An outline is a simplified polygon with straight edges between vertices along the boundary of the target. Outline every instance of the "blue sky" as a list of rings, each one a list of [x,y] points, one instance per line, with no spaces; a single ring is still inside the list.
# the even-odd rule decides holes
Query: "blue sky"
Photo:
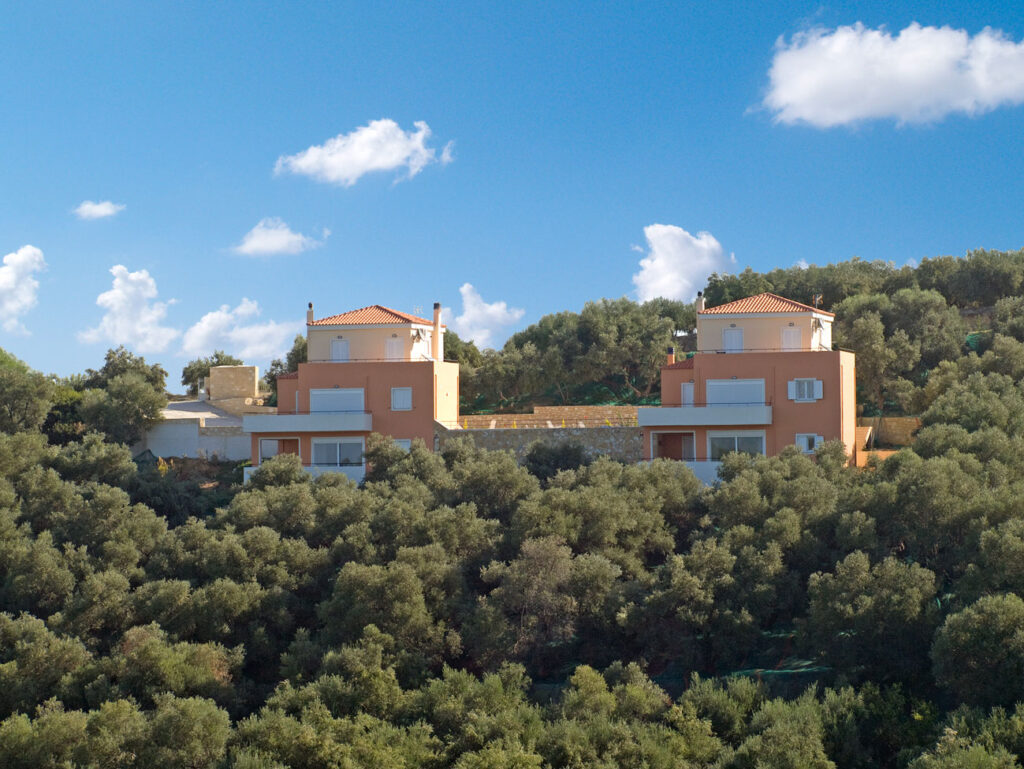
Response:
[[[977,248],[1016,249],[1023,245],[1024,16],[1013,3],[600,3],[6,3],[0,25],[0,257],[0,345],[43,371],[68,374],[99,364],[106,349],[120,343],[166,366],[174,382],[186,360],[222,347],[264,367],[301,327],[307,300],[321,316],[376,303],[411,312],[441,300],[454,329],[492,346],[539,317],[604,297],[669,295],[689,300],[711,270],[760,269],[859,257],[903,262]]]

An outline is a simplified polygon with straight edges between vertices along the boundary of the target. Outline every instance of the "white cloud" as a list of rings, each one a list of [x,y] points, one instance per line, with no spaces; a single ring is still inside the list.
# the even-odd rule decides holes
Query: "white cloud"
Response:
[[[270,322],[252,323],[261,313],[257,301],[243,298],[239,305],[233,309],[226,305],[206,314],[184,333],[181,354],[197,357],[207,355],[218,349],[223,349],[246,360],[266,360],[282,355],[290,348],[295,335],[304,328],[304,322]]]
[[[523,317],[525,310],[518,308],[509,308],[504,300],[491,303],[485,302],[475,288],[468,282],[459,287],[463,305],[462,314],[452,320],[451,325],[460,338],[472,340],[478,347],[489,347],[494,337],[500,329],[515,323]],[[443,315],[451,317],[454,311],[446,307]]]
[[[428,165],[437,162],[444,164],[451,162],[453,143],[449,142],[443,149],[439,161],[435,149],[426,145],[432,131],[424,121],[414,123],[416,131],[405,131],[392,119],[381,119],[329,139],[324,144],[312,146],[298,154],[279,157],[275,167],[275,173],[289,172],[306,175],[318,180],[348,187],[353,185],[365,174],[377,171],[390,171],[403,168],[407,169],[407,178],[412,178]]]
[[[0,268],[0,328],[7,332],[24,334],[28,333],[18,318],[37,304],[37,291],[40,284],[32,275],[45,269],[46,265],[42,251],[32,245],[26,245],[15,251],[4,256]]]
[[[703,288],[710,273],[727,270],[735,261],[734,257],[726,255],[720,243],[709,232],[701,232],[695,237],[682,228],[674,225],[653,224],[643,228],[649,251],[639,262],[640,270],[632,276],[639,300],[646,301],[658,297],[687,301],[692,300],[699,289]]]
[[[109,217],[118,213],[127,207],[123,204],[116,204],[110,201],[94,202],[86,199],[77,207],[73,211],[78,218],[85,220],[89,220]]]
[[[804,270],[808,269],[810,265],[806,259],[799,259],[794,266]]]
[[[297,254],[307,250],[321,246],[324,242],[291,230],[282,219],[275,217],[261,219],[243,238],[241,243],[233,249],[236,253],[252,256],[260,256],[276,254]],[[323,235],[325,240],[331,232],[325,228]]]
[[[763,105],[775,113],[776,121],[788,124],[805,123],[821,128],[850,124],[863,120],[891,118],[903,123],[936,121],[951,113],[982,114],[998,107],[1024,102],[1024,42],[1016,43],[1004,33],[987,27],[971,38],[967,31],[944,27],[923,27],[915,22],[895,35],[884,29],[870,29],[859,23],[831,30],[818,28],[794,35],[790,41],[779,38],[769,74],[770,86]]]
[[[161,325],[169,306],[174,300],[167,302],[149,301],[155,299],[158,293],[155,281],[145,269],[130,273],[124,265],[116,265],[109,270],[114,277],[112,288],[97,297],[96,304],[107,311],[97,327],[80,332],[77,337],[82,341],[90,343],[105,341],[118,345],[123,344],[142,352],[161,352],[180,334],[179,330]]]

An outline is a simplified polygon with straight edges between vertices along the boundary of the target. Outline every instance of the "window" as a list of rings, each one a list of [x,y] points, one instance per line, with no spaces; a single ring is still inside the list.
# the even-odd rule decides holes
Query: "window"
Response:
[[[823,398],[823,384],[820,380],[809,378],[802,378],[788,381],[788,396],[790,400],[799,401],[814,401]]]
[[[310,412],[364,412],[364,390],[360,388],[331,388],[329,389],[310,389]]]
[[[385,358],[389,360],[400,360],[404,358],[404,341],[402,338],[394,337],[386,340]]]
[[[728,328],[723,330],[722,334],[723,344],[723,349],[729,353],[743,352],[743,328]]]
[[[812,434],[801,433],[796,435],[796,445],[805,453],[814,453],[817,446],[821,444],[824,440],[823,436]]]
[[[395,445],[401,448],[407,452],[411,451],[411,439],[399,439],[395,438],[393,441]]]
[[[708,440],[709,460],[714,461],[721,461],[725,454],[736,451],[753,455],[760,455],[765,453],[765,436],[763,432],[744,432],[726,433],[714,432],[709,434]]]
[[[802,345],[802,336],[800,327],[787,327],[782,329],[782,350],[789,351],[800,350]]]
[[[694,433],[683,433],[681,436],[681,459],[684,461],[694,461],[696,457],[695,454],[695,437]]]
[[[706,398],[708,405],[763,405],[765,401],[765,379],[712,379],[706,381]]]
[[[349,360],[349,341],[344,339],[335,339],[331,341],[331,360],[334,361],[345,362]]]
[[[363,439],[348,439],[312,439],[312,464],[318,466],[353,466],[362,464],[363,446]]]
[[[391,390],[391,410],[396,411],[405,411],[412,410],[412,387],[393,387]]]

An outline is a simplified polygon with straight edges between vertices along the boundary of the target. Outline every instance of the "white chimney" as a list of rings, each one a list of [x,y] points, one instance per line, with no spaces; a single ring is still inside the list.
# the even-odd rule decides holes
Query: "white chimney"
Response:
[[[306,323],[309,324],[313,323],[314,317],[313,303],[309,301],[308,308],[306,314]]]
[[[704,311],[705,307],[705,300],[702,291],[698,291],[697,296],[695,302],[695,310],[699,313]]]

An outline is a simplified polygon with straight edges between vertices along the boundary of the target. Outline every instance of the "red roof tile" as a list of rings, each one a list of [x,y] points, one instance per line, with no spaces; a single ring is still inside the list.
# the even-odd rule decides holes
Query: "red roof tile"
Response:
[[[668,369],[672,370],[679,369],[694,369],[694,362],[693,358],[688,358],[662,367],[663,370]]]
[[[379,305],[370,306],[340,314],[317,319],[308,325],[318,326],[329,325],[405,325],[409,324],[432,325],[433,321],[408,314]]]
[[[294,379],[298,378],[298,372],[296,371],[279,375],[276,377],[278,380],[285,379]]]
[[[834,317],[832,313],[770,293],[766,292],[761,294],[738,300],[704,310],[699,314],[736,314],[759,313],[786,313],[815,312]]]

